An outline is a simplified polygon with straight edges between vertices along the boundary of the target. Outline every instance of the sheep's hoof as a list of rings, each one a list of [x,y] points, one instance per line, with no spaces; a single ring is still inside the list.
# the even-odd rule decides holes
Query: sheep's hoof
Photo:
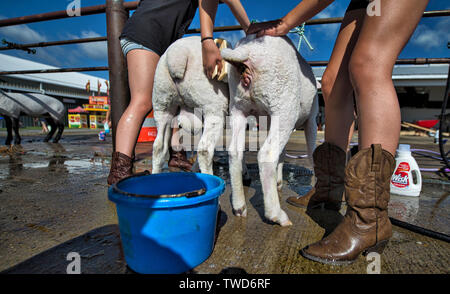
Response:
[[[244,206],[238,209],[233,209],[233,213],[235,216],[242,217],[247,217],[247,209],[245,205]]]
[[[279,214],[275,216],[266,216],[267,219],[274,223],[276,223],[283,227],[287,227],[292,225],[292,223],[286,213],[282,210],[281,210]]]
[[[283,227],[288,227],[293,225],[291,221],[289,219],[284,221],[280,221],[279,219],[275,218],[271,219],[268,219],[272,222],[278,224]]]
[[[282,227],[286,227],[291,226],[294,224],[289,220],[286,221],[280,224]]]

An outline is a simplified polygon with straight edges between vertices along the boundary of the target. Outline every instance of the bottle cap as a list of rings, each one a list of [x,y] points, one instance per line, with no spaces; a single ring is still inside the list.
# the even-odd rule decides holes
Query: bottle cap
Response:
[[[410,145],[408,144],[399,144],[398,151],[408,152],[412,151],[410,149]]]

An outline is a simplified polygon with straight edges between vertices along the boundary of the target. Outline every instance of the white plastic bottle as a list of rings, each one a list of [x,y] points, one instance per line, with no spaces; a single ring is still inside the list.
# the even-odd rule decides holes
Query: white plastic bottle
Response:
[[[410,145],[404,144],[399,144],[396,155],[396,167],[393,174],[391,178],[390,187],[390,193],[405,196],[419,196],[421,191],[422,185],[422,180],[421,175],[418,164],[412,155],[411,156]]]

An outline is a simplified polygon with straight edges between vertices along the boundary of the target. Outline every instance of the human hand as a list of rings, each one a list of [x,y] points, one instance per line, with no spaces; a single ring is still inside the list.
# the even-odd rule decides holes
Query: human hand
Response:
[[[203,63],[204,71],[208,78],[211,80],[216,67],[217,65],[218,69],[217,71],[219,75],[222,70],[222,58],[219,50],[217,46],[214,41],[215,40],[209,39],[202,42],[202,51]]]
[[[282,19],[277,19],[279,20],[267,21],[269,22],[256,23],[252,23],[248,29],[246,33],[247,35],[252,34],[256,34],[258,38],[264,35],[277,36],[282,36],[286,35],[289,31],[289,29],[287,25]]]

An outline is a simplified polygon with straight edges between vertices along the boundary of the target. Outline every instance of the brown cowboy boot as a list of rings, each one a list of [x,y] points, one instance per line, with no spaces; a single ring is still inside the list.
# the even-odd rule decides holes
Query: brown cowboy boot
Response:
[[[182,169],[186,171],[190,171],[192,169],[192,165],[190,161],[188,160],[186,155],[186,151],[183,150],[179,151],[175,151],[171,148],[169,148],[170,159],[169,160],[168,166],[171,167],[176,167]]]
[[[348,163],[345,173],[345,195],[347,203],[347,211],[343,220],[330,235],[319,241],[302,249],[301,254],[308,259],[324,263],[336,265],[349,264],[355,261],[361,253],[366,254],[370,252],[382,252],[392,234],[392,227],[388,215],[388,204],[390,197],[390,181],[395,165],[395,160],[392,154],[382,149],[381,145],[377,144],[358,152]]]
[[[112,157],[110,172],[107,181],[108,185],[111,185],[119,181],[124,178],[132,175],[133,173],[133,158],[130,157],[122,153],[115,151],[117,152],[113,152]]]
[[[314,188],[305,195],[304,196],[288,197],[287,202],[292,205],[303,208],[316,208],[320,206],[323,206],[328,209],[339,211],[341,207],[342,200],[344,189],[344,178],[345,172],[346,154],[342,149],[335,145],[327,142],[324,142],[323,144],[317,147],[313,154],[314,166],[314,170],[317,180]]]

